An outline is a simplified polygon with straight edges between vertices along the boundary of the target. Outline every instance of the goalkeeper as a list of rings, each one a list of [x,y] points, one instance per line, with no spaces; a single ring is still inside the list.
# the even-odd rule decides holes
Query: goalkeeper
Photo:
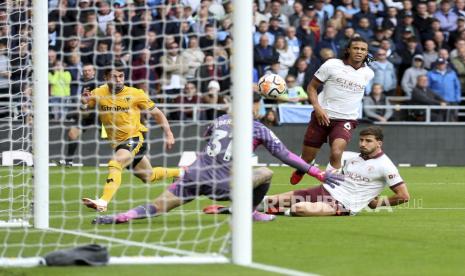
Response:
[[[175,142],[170,126],[165,116],[148,97],[144,91],[124,85],[125,77],[125,68],[121,62],[115,62],[112,68],[106,69],[104,73],[106,84],[95,89],[90,93],[83,93],[81,100],[81,110],[86,110],[95,108],[115,152],[108,164],[109,173],[105,183],[102,196],[98,199],[82,198],[83,205],[101,212],[106,211],[109,203],[117,191],[121,183],[122,170],[132,164],[134,175],[145,183],[168,177],[179,177],[182,173],[180,169],[169,169],[161,167],[152,168],[149,159],[145,155],[147,148],[145,140],[146,127],[140,122],[141,112],[147,111],[163,129],[165,136],[165,145],[167,149],[171,149]]]
[[[194,199],[199,196],[203,195],[215,200],[230,200],[230,188],[232,152],[232,120],[230,115],[223,115],[214,121],[207,131],[207,135],[211,136],[206,148],[199,154],[196,161],[186,169],[184,176],[170,185],[168,189],[155,199],[153,203],[139,206],[124,213],[110,216],[101,216],[94,219],[91,223],[98,224],[126,223],[130,220],[144,218],[167,212]],[[343,175],[324,172],[308,164],[295,154],[289,151],[270,129],[256,121],[253,126],[253,146],[254,150],[260,145],[264,146],[271,154],[285,163],[295,168],[306,172],[310,175],[332,186],[343,180]],[[270,186],[273,172],[267,168],[258,168],[253,171],[253,204],[254,208],[262,201]],[[252,216],[255,221],[272,221],[276,216],[253,211]]]

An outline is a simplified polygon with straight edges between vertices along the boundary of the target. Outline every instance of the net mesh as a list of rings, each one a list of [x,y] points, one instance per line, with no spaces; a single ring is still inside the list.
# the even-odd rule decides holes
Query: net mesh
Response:
[[[212,203],[207,197],[195,200],[166,214],[144,220],[137,220],[129,224],[95,226],[90,223],[97,213],[82,205],[81,198],[96,198],[101,197],[108,173],[107,165],[114,152],[98,120],[93,118],[84,123],[79,108],[80,93],[105,84],[105,71],[119,61],[125,65],[126,85],[142,89],[167,116],[176,139],[174,149],[165,150],[163,130],[149,115],[142,115],[142,122],[149,128],[145,138],[148,145],[147,155],[153,166],[178,167],[182,153],[201,151],[205,142],[203,135],[206,124],[215,117],[226,112],[225,106],[229,103],[229,25],[219,29],[218,19],[229,17],[221,4],[205,2],[194,8],[173,1],[155,5],[155,1],[57,1],[49,1],[48,30],[49,52],[50,184],[50,231],[42,231],[26,225],[33,225],[33,176],[30,161],[34,153],[32,146],[32,108],[29,97],[33,94],[31,49],[35,46],[31,38],[31,1],[7,1],[0,4],[0,42],[3,46],[0,51],[0,64],[1,116],[0,152],[11,152],[10,156],[3,155],[0,170],[0,219],[6,227],[0,229],[0,258],[11,257],[19,258],[42,256],[51,251],[94,242],[109,246],[111,256],[188,256],[194,254],[228,254],[230,231],[228,216],[207,216],[202,213],[203,207]],[[108,207],[108,214],[122,212],[137,206],[150,203],[176,179],[169,178],[151,183],[143,183],[129,167],[123,171],[121,186]],[[212,14],[219,6],[221,11]]]

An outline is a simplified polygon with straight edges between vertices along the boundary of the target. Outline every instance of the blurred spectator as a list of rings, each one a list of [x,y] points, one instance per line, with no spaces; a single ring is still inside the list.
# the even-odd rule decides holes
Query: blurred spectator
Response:
[[[180,110],[177,116],[176,115],[177,119],[183,120],[190,119],[195,119],[194,115],[198,116],[196,119],[199,119],[199,114],[200,110],[197,110],[197,114],[194,114],[194,109],[194,108],[189,106],[187,107],[182,104],[194,105],[200,103],[200,99],[198,94],[197,89],[195,84],[191,82],[187,82],[184,88],[184,93],[176,98],[174,102],[180,104],[179,110],[180,108]]]
[[[278,36],[284,36],[285,34],[285,30],[279,25],[280,23],[279,18],[275,17],[271,17],[269,23],[269,32],[273,34],[275,37],[276,38]]]
[[[436,61],[438,57],[438,53],[436,50],[436,45],[434,41],[432,40],[426,40],[424,43],[424,50],[423,54],[424,60],[425,69],[431,69],[431,65]]]
[[[132,78],[133,86],[143,90],[150,95],[154,93],[150,90],[150,84],[153,84],[157,78],[157,75],[155,71],[154,64],[151,64],[151,59],[150,50],[144,48],[133,61],[132,64]]]
[[[271,3],[271,9],[269,13],[265,14],[269,20],[271,17],[275,17],[279,19],[279,26],[285,29],[285,28],[289,27],[289,20],[287,16],[281,13],[281,6],[282,6],[279,0],[273,0]]]
[[[188,71],[185,76],[189,79],[193,79],[195,77],[195,73],[197,69],[201,66],[204,60],[205,56],[205,55],[198,45],[198,41],[197,37],[193,36],[189,38],[189,48],[185,50],[181,54],[188,63]]]
[[[296,78],[296,86],[301,86],[306,88],[311,80],[316,70],[307,64],[306,60],[303,58],[298,58],[294,66],[289,70],[289,74],[295,76]]]
[[[205,27],[205,31],[204,35],[200,37],[199,42],[199,47],[204,51],[209,51],[213,50],[213,47],[215,43],[216,39],[216,30],[214,26],[213,25],[207,24]]]
[[[9,80],[10,76],[9,65],[9,60],[7,54],[7,40],[0,40],[0,118],[9,117],[9,106],[8,104],[10,100],[9,91]]]
[[[313,54],[313,50],[310,46],[306,46],[302,48],[302,52],[301,53],[300,58],[304,58],[306,62],[313,71],[314,73],[317,70],[321,63],[319,59]]]
[[[344,13],[345,18],[350,22],[355,14],[361,11],[353,4],[353,0],[342,0],[342,5],[339,6],[335,9],[343,11]]]
[[[288,75],[289,68],[293,66],[297,57],[298,56],[295,56],[293,51],[288,47],[287,42],[284,37],[280,36],[278,36],[275,41],[275,45],[274,46],[279,55],[279,62],[280,64],[279,75],[284,78]]]
[[[427,7],[426,3],[422,2],[418,2],[416,6],[416,12],[414,16],[414,19],[413,24],[417,29],[419,32],[421,36],[421,40],[423,41],[426,39],[425,35],[427,32],[432,22],[432,19],[430,15],[429,15],[427,11]]]
[[[385,18],[383,19],[381,23],[381,27],[384,29],[395,29],[398,25],[399,24],[397,16],[398,12],[396,8],[392,7],[389,7],[387,10],[387,14]]]
[[[327,12],[329,18],[330,18],[334,15],[335,11],[334,5],[330,2],[332,2],[332,0],[325,0],[324,3],[323,9]]]
[[[277,98],[279,104],[280,103],[296,104],[300,105],[308,100],[308,96],[304,89],[300,86],[296,85],[296,80],[295,76],[291,75],[289,75],[285,78],[287,85],[287,92]]]
[[[439,3],[435,0],[428,0],[427,3],[427,12],[432,16],[437,12],[438,8],[437,3]]]
[[[463,16],[459,16],[457,20],[457,29],[454,31],[449,33],[448,42],[449,46],[452,47],[454,46],[457,40],[461,39],[465,39],[464,37],[460,37],[461,34],[464,30],[465,32],[465,17]],[[465,6],[465,0],[461,0],[459,1],[463,2]]]
[[[438,49],[445,49],[449,50],[449,46],[443,32],[441,31],[435,31],[433,34],[433,40],[436,44]]]
[[[278,126],[279,124],[279,120],[276,111],[272,110],[274,109],[269,109],[264,116],[261,121],[265,126],[269,127]]]
[[[316,43],[316,40],[315,35],[312,31],[310,27],[310,19],[308,16],[304,16],[300,18],[300,24],[298,28],[296,30],[296,35],[299,40],[300,41],[302,46],[308,46],[315,47]]]
[[[324,49],[321,49],[319,54],[321,58],[321,64],[328,60],[328,59],[335,58],[336,56],[336,55],[331,49],[327,48],[322,48]]]
[[[279,75],[281,67],[279,59],[272,62],[272,63],[267,69],[264,74],[265,75],[271,74],[275,74]],[[273,101],[267,101],[270,102],[275,102]]]
[[[460,101],[461,93],[461,89],[460,82],[456,74],[453,70],[447,68],[448,61],[442,58],[438,58],[435,64],[435,68],[428,73],[428,78],[429,86],[436,94],[440,96],[450,105],[457,105]],[[447,121],[457,121],[457,114],[456,110],[448,111],[447,117]]]
[[[403,38],[402,37],[404,33],[409,33],[419,41],[420,39],[420,34],[419,32],[413,23],[413,15],[410,11],[409,13],[405,13],[405,14],[402,18],[401,23],[396,27],[394,36],[396,41],[398,41]]]
[[[435,13],[434,12],[434,17],[437,18],[440,22],[441,30],[445,32],[448,36],[449,32],[451,32],[456,30],[457,26],[457,21],[458,17],[456,13],[452,10],[449,0],[442,0],[440,4],[440,10]]]
[[[323,30],[324,30],[324,26],[320,26],[318,23],[318,18],[316,12],[315,7],[312,3],[306,7],[305,11],[305,15],[309,18],[309,25],[310,29],[314,35],[316,45],[320,41]]]
[[[279,55],[277,51],[273,47],[269,46],[269,44],[268,37],[265,35],[260,36],[260,40],[259,44],[254,47],[254,66],[258,71],[258,72],[261,77],[264,73],[266,69],[266,67],[270,66],[271,64],[279,59]]]
[[[363,102],[364,108],[364,115],[370,120],[376,122],[386,122],[390,119],[393,114],[393,110],[390,108],[384,109],[386,108],[369,108],[365,106],[374,106],[378,105],[382,106],[386,105],[390,105],[390,102],[387,100],[381,84],[375,83],[372,86],[370,95],[365,97]]]
[[[334,27],[328,26],[326,29],[325,33],[323,38],[318,45],[317,49],[318,53],[323,48],[327,48],[331,49],[334,53],[339,53],[340,50],[340,46],[338,42],[336,37],[337,33],[336,29]]]
[[[96,65],[97,69],[97,77],[99,81],[103,81],[104,79],[104,72],[107,66],[111,65],[112,64],[113,56],[111,52],[109,50],[109,42],[105,41],[99,41],[97,47],[97,51],[95,54],[95,59],[93,63],[94,64]]]
[[[385,39],[384,30],[381,28],[376,28],[374,31],[374,35],[372,39],[368,41],[369,45],[369,52],[376,52],[381,46],[382,40]]]
[[[269,30],[269,26],[268,22],[264,21],[261,21],[258,26],[258,28],[256,32],[254,32],[253,37],[253,39],[254,45],[258,45],[260,42],[260,38],[264,35],[266,35],[268,39],[268,42],[270,46],[274,44],[275,36],[271,33],[267,30]]]
[[[107,0],[104,0],[97,3],[98,9],[98,14],[97,18],[98,24],[99,27],[102,32],[105,32],[107,28],[107,24],[115,19],[114,11],[111,10],[111,7]]]
[[[372,81],[373,83],[380,84],[383,88],[386,95],[391,96],[396,95],[397,81],[397,77],[396,70],[394,66],[391,62],[387,60],[386,53],[385,49],[379,49],[376,55],[376,61],[370,63],[370,67],[374,70],[374,77]],[[367,87],[367,92],[370,93],[370,87]]]
[[[201,3],[201,7],[194,18],[195,22],[192,26],[193,32],[200,35],[204,34],[206,25],[210,25],[214,26],[215,22],[215,20],[214,19],[210,17],[207,5],[202,5]]]
[[[162,78],[162,87],[164,94],[165,100],[170,101],[174,97],[179,96],[180,90],[184,88],[186,81],[186,74],[188,71],[188,66],[187,62],[184,57],[179,54],[179,48],[177,42],[171,42],[168,46],[167,54],[161,57],[160,62],[162,66],[163,70],[161,80]]]
[[[297,1],[293,3],[293,9],[294,13],[293,14],[289,16],[289,22],[290,26],[297,27],[299,26],[299,22],[301,17],[304,16],[304,8],[302,3]]]
[[[360,11],[353,16],[352,21],[352,26],[359,26],[359,22],[362,18],[366,18],[369,22],[369,27],[370,25],[372,29],[376,27],[376,16],[371,12],[370,7],[370,1],[368,0],[360,0]]]
[[[437,105],[446,106],[447,104],[444,99],[429,88],[428,77],[424,75],[417,76],[417,82],[415,87],[412,91],[412,96],[411,100],[408,104],[415,105]],[[409,115],[413,120],[417,121],[421,121],[425,120],[425,110],[410,110]],[[445,112],[442,110],[431,110],[431,121],[445,121]]]
[[[451,60],[452,59],[458,56],[458,52],[460,48],[465,48],[465,40],[463,39],[459,39],[455,41],[454,46],[454,50],[451,51],[449,56],[450,56]]]
[[[410,0],[403,0],[402,3],[403,6],[401,10],[400,8],[399,15],[400,18],[404,18],[408,15],[409,15],[413,17],[413,8],[412,1]]]
[[[331,18],[332,23],[337,30],[346,29],[344,28],[349,27],[351,26],[347,26],[347,20],[346,20],[344,12],[341,10],[336,10],[334,14]]]
[[[317,24],[321,27],[322,31],[324,32],[326,28],[326,24],[329,18],[328,12],[324,10],[324,0],[315,0],[314,4],[315,10],[315,15]]]
[[[219,95],[221,88],[219,82],[215,80],[213,80],[208,83],[207,90],[205,93],[202,93],[202,102],[206,104],[223,104],[228,102],[228,100],[224,100],[228,97]],[[212,120],[216,118],[216,117],[225,113],[226,111],[220,108],[207,108],[204,112],[205,119],[208,120]]]
[[[462,47],[458,49],[458,56],[452,59],[452,64],[453,64],[455,68],[460,81],[462,92],[461,94],[465,96],[465,94],[463,91],[465,88],[465,47]]]
[[[463,0],[455,0],[454,2],[454,6],[453,10],[459,17],[460,18],[465,16],[465,1]]]
[[[296,57],[298,57],[300,54],[300,50],[301,44],[300,40],[296,37],[296,31],[295,27],[291,26],[287,29],[286,34],[286,39],[288,46],[293,52]]]
[[[397,67],[397,66],[401,64],[402,60],[401,56],[395,51],[395,47],[392,43],[391,40],[384,38],[381,42],[380,49],[384,49],[386,51],[387,59]]]
[[[221,66],[215,63],[215,57],[210,53],[206,53],[204,63],[197,69],[196,78],[196,79],[200,81],[200,93],[204,93],[208,90],[208,86],[210,82],[210,81],[215,80],[219,82],[224,76],[222,71]]]
[[[401,57],[401,63],[398,69],[399,76],[402,76],[406,69],[410,67],[411,65],[411,61],[415,55],[422,54],[422,52],[418,46],[417,40],[413,37],[409,37],[405,42],[403,47],[396,47],[398,52]]]
[[[79,87],[80,76],[82,71],[82,62],[81,62],[79,53],[76,51],[71,53],[66,61],[67,66],[66,67],[66,71],[69,71],[72,77],[71,89],[70,92],[71,100],[73,103],[77,102],[77,96],[80,94]]]
[[[262,21],[267,22],[268,20],[268,18],[263,14],[258,11],[258,7],[256,2],[254,0],[253,5],[253,18],[254,24],[257,28]],[[297,1],[296,3],[298,3]]]
[[[377,19],[383,17],[385,13],[385,7],[383,1],[379,0],[371,0],[370,2],[369,0],[369,5],[371,13],[376,16]]]
[[[67,103],[67,100],[70,95],[72,77],[69,71],[65,71],[63,65],[61,61],[57,61],[48,76],[50,88],[50,103],[53,104],[52,109],[53,118],[56,120],[60,120],[64,118],[66,108],[65,110],[64,104]]]
[[[438,54],[438,58],[441,58],[447,61],[447,68],[451,70],[456,71],[455,65],[450,62],[450,60],[449,51],[446,49],[439,49]],[[432,65],[435,66],[435,64]]]
[[[339,49],[345,49],[350,39],[354,36],[355,32],[355,31],[353,27],[347,27],[343,30],[343,34],[340,36],[339,41]],[[334,53],[339,56],[340,53]]]
[[[412,61],[412,66],[406,70],[403,76],[402,77],[401,83],[402,89],[406,96],[411,97],[411,93],[413,89],[416,85],[418,76],[422,75],[426,75],[428,71],[424,69],[424,59],[422,55],[415,55]]]
[[[363,38],[367,41],[371,41],[374,35],[372,28],[373,28],[370,24],[369,18],[363,17],[358,21],[358,25],[356,25],[355,31]]]

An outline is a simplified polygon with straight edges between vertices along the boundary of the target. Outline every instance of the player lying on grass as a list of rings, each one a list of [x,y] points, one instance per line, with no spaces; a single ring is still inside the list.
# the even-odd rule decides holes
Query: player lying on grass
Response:
[[[367,206],[373,209],[382,206],[394,206],[407,202],[410,198],[407,186],[403,181],[397,169],[388,156],[382,152],[383,133],[381,128],[372,126],[360,131],[359,145],[360,155],[345,159],[342,169],[342,173],[346,178],[337,186],[331,186],[324,183],[319,186],[265,197],[263,202],[267,213],[297,216],[334,216],[356,214]],[[387,185],[395,193],[391,196],[382,200],[378,197]]]
[[[141,122],[141,112],[148,112],[163,130],[165,135],[165,144],[167,149],[171,149],[175,142],[170,126],[165,116],[148,97],[146,93],[142,90],[124,85],[125,77],[125,68],[121,62],[115,62],[113,68],[106,69],[104,76],[107,83],[95,89],[89,94],[84,94],[81,98],[82,105],[81,109],[85,110],[94,108],[98,111],[99,118],[106,130],[108,138],[111,142],[115,152],[108,164],[109,173],[104,188],[102,197],[95,200],[88,198],[82,198],[83,204],[98,211],[106,211],[108,204],[115,194],[121,184],[122,170],[132,164],[133,174],[144,182],[150,182],[168,177],[178,177],[181,173],[181,169],[169,169],[161,167],[152,168],[149,159],[145,155],[147,148],[145,140],[147,129]]]
[[[100,216],[92,221],[96,224],[124,223],[134,219],[139,219],[154,216],[158,214],[165,213],[202,195],[206,196],[212,199],[222,201],[230,200],[230,190],[232,151],[232,120],[230,115],[223,115],[215,120],[205,133],[211,137],[204,150],[198,154],[196,161],[186,169],[184,176],[173,183],[159,196],[151,203],[111,216]],[[343,179],[342,175],[329,172],[323,172],[303,161],[300,157],[289,151],[270,129],[259,122],[254,122],[253,129],[253,146],[254,150],[261,144],[274,156],[290,166],[306,172],[310,175],[331,186],[336,185]],[[265,167],[253,170],[253,204],[254,208],[262,201],[270,186],[273,172]],[[254,211],[252,215],[255,221],[269,221],[274,219],[275,215],[269,215]]]

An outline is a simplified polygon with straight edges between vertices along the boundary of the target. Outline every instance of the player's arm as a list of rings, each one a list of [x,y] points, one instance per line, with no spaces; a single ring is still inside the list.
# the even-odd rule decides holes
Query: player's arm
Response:
[[[175,139],[170,127],[170,125],[166,117],[163,112],[159,109],[157,107],[153,106],[153,108],[149,110],[150,115],[154,118],[158,125],[163,129],[165,136],[165,144],[167,148],[167,149],[171,149],[175,142]]]
[[[80,108],[84,111],[95,107],[96,101],[96,97],[94,91],[95,90],[91,91],[89,89],[85,88],[84,88],[80,98],[81,104]]]
[[[275,157],[284,163],[300,171],[303,171],[322,182],[324,182],[331,186],[337,185],[341,184],[339,182],[343,180],[345,176],[338,174],[334,174],[330,172],[321,171],[320,169],[307,163],[293,152],[287,149],[287,148],[273,132],[267,128],[263,126],[259,131],[254,131],[254,138],[260,140],[267,150]]]
[[[322,83],[317,77],[313,77],[307,88],[307,90],[310,102],[313,106],[316,118],[319,124],[322,125],[329,126],[330,122],[329,116],[328,116],[326,112],[321,106],[318,101],[318,94],[317,90],[320,86]]]
[[[376,209],[377,207],[384,206],[394,206],[399,205],[405,203],[409,201],[410,197],[407,187],[407,185],[403,183],[399,184],[392,187],[391,188],[391,189],[394,193],[395,194],[389,197],[379,198],[378,197],[374,199],[370,202],[368,206],[372,209]]]

